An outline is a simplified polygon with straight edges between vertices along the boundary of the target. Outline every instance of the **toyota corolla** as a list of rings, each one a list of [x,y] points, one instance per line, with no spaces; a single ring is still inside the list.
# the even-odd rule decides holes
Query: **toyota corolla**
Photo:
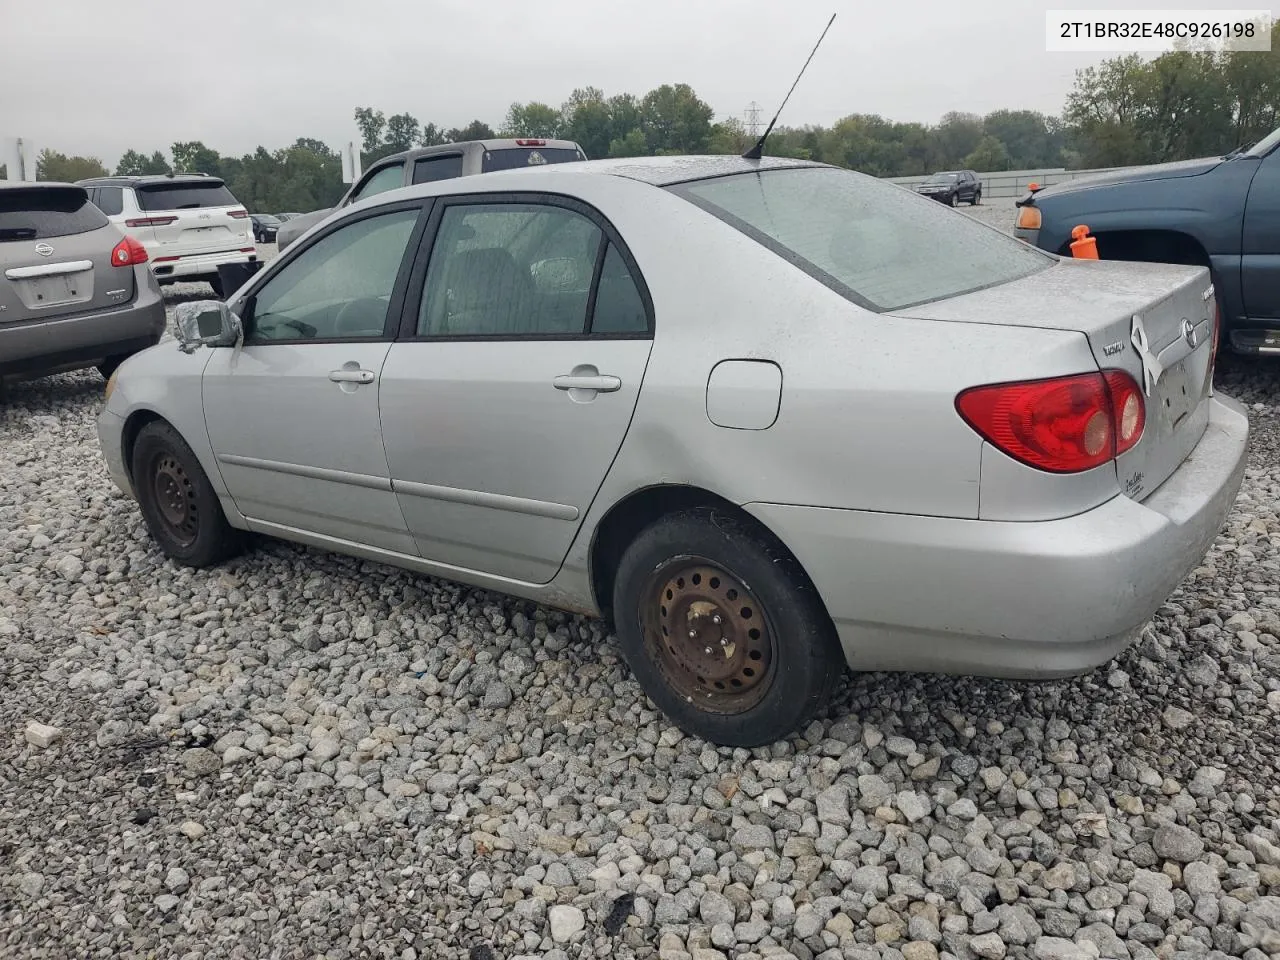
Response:
[[[1242,408],[1212,390],[1217,320],[1209,273],[1201,267],[1060,259],[899,187],[852,172],[797,160],[675,157],[569,164],[395,189],[341,211],[254,277],[228,301],[181,304],[173,342],[129,358],[114,375],[99,426],[103,457],[117,484],[137,499],[152,537],[172,560],[200,568],[239,551],[242,531],[281,537],[612,619],[622,652],[644,691],[682,729],[722,744],[758,745],[788,734],[826,705],[842,670],[914,670],[1042,679],[1082,672],[1119,654],[1211,545],[1242,482],[1249,430]]]

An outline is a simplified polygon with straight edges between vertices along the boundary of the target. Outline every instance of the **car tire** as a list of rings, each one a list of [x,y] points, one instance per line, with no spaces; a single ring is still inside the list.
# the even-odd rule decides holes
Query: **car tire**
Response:
[[[981,204],[981,190],[979,189],[974,193],[971,205],[975,206]]]
[[[666,516],[642,531],[623,553],[615,578],[613,605],[615,627],[625,659],[644,692],[661,711],[686,733],[726,746],[754,747],[780,740],[799,729],[828,704],[845,665],[834,627],[810,581],[787,551],[770,536],[719,510],[703,508]]]
[[[199,568],[217,564],[239,553],[244,542],[241,533],[227,522],[216,493],[196,456],[177,431],[167,422],[156,420],[143,426],[134,443],[131,459],[131,479],[147,528],[166,556],[184,565]]]
[[[953,193],[948,195],[947,202],[949,206],[953,208],[957,206],[957,193]]]

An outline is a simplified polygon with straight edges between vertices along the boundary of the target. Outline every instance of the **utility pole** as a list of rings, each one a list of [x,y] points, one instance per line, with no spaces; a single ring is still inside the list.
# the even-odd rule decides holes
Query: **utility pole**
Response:
[[[753,101],[747,106],[744,117],[746,132],[752,140],[758,138],[760,131],[760,118],[761,108],[757,101]]]

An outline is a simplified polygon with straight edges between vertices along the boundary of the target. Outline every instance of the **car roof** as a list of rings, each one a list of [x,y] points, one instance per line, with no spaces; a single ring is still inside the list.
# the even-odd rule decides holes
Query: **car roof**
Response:
[[[187,183],[224,184],[223,178],[201,173],[182,173],[184,174],[161,175],[111,176],[85,179],[77,181],[77,185],[86,186],[144,186],[161,183]]]
[[[778,157],[765,157],[759,160],[749,160],[735,155],[707,155],[703,156],[667,156],[593,160],[562,163],[539,168],[559,174],[579,174],[606,175],[626,178],[661,187],[691,181],[768,170],[830,167],[830,165],[811,161]],[[484,174],[487,179],[529,172],[522,170],[496,171]]]
[[[36,189],[49,187],[60,188],[81,189],[78,184],[60,181],[18,181],[0,180],[0,190],[9,189]]]

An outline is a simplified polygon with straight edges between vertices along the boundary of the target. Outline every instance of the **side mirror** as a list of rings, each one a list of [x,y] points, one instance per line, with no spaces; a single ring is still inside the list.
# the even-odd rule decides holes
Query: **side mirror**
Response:
[[[238,316],[232,312],[225,302],[213,300],[181,302],[174,307],[173,332],[181,350],[189,354],[201,346],[215,347],[232,346],[242,337],[242,325]]]

